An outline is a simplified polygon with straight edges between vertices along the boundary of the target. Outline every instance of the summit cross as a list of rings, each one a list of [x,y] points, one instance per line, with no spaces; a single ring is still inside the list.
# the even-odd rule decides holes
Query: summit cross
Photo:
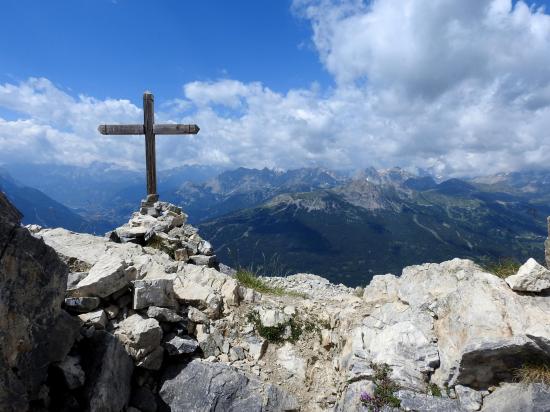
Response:
[[[158,198],[156,183],[156,165],[155,142],[155,135],[162,135],[198,134],[200,128],[195,124],[154,124],[154,98],[151,92],[146,91],[143,96],[144,124],[99,125],[98,130],[102,135],[145,135],[146,169],[147,190],[148,198]]]

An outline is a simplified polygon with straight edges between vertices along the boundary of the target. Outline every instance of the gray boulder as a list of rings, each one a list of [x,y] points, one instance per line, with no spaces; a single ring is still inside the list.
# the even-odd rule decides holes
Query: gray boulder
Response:
[[[147,311],[147,315],[148,317],[157,319],[158,321],[165,322],[173,323],[182,321],[185,319],[179,315],[173,310],[166,308],[158,307],[154,306],[150,306]]]
[[[256,412],[279,411],[296,411],[300,409],[295,398],[280,388],[248,377],[234,368],[227,365],[194,360],[186,364],[173,366],[166,371],[159,394],[162,399],[172,411],[236,411]]]
[[[118,256],[108,254],[101,257],[91,268],[87,276],[78,283],[70,292],[71,296],[95,296],[104,298],[122,289],[135,279],[136,273],[136,269]]]
[[[82,359],[82,364],[86,377],[84,389],[84,395],[86,403],[85,407],[91,412],[118,412],[123,410],[127,407],[131,390],[131,379],[133,371],[133,362],[117,339],[112,335],[104,331],[96,331],[90,338],[84,340],[82,351],[85,355]]]
[[[35,237],[25,228],[21,226],[21,216],[0,191],[0,396],[0,411],[19,411],[28,409],[28,401],[37,399],[40,387],[46,376],[48,366],[65,358],[78,333],[79,325],[77,321],[61,309],[66,287],[68,269],[60,260],[54,250],[44,244],[42,240]]]
[[[513,384],[508,383],[504,384],[488,396],[484,398],[482,412],[546,412],[550,411],[550,387],[540,383],[527,385],[523,384]]]
[[[157,279],[136,280],[134,283],[134,290],[133,309],[142,309],[151,306],[168,307],[173,308],[177,307],[177,303],[175,297],[173,289],[173,283],[172,279],[161,278]]]
[[[527,262],[520,267],[517,273],[506,278],[505,280],[510,287],[515,291],[524,292],[532,292],[537,293],[550,288],[550,270],[539,264],[531,257]]]
[[[153,318],[147,318],[135,313],[120,323],[115,335],[121,342],[124,346],[127,352],[137,361],[142,361],[151,353],[160,346],[162,335],[162,330],[157,320]]]

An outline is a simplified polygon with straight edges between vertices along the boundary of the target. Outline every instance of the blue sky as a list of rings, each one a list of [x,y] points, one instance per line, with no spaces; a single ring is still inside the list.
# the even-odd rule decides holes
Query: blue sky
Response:
[[[550,159],[550,29],[549,1],[475,0],[276,0],[236,1],[54,0],[50,1],[6,0],[0,5],[4,18],[0,31],[0,162],[49,162],[85,165],[98,160],[133,168],[143,168],[143,141],[138,138],[108,138],[97,135],[97,125],[106,122],[139,122],[141,117],[141,94],[146,88],[155,92],[157,120],[198,123],[202,130],[197,137],[159,137],[157,151],[160,169],[188,164],[284,168],[319,166],[338,169],[399,166],[412,169],[423,168],[445,176],[474,175],[548,167]]]
[[[178,96],[182,85],[190,81],[234,78],[244,82],[261,81],[274,90],[283,92],[293,88],[308,86],[313,80],[329,86],[331,78],[321,64],[311,41],[311,28],[307,21],[292,15],[289,0],[260,0],[234,1],[212,0],[191,1],[173,0],[152,1],[148,0],[59,0],[51,1],[7,0],[2,3],[3,15],[12,17],[4,20],[0,28],[1,70],[0,81],[17,81],[36,76],[44,77],[76,94],[83,93],[100,98],[115,97],[139,100],[139,93],[144,89],[152,89],[160,100]]]

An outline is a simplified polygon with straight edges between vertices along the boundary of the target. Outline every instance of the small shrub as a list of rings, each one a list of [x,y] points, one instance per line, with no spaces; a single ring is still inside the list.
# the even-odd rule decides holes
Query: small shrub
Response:
[[[367,392],[362,392],[360,398],[361,402],[366,406],[370,412],[379,412],[386,406],[395,408],[399,408],[401,401],[395,396],[395,392],[399,390],[399,386],[394,382],[393,382],[389,376],[391,369],[387,364],[371,364],[371,366],[374,371],[373,381],[376,386],[373,396],[370,396]]]
[[[483,266],[489,272],[494,274],[499,277],[503,279],[516,274],[520,266],[520,264],[516,261],[511,258],[504,258],[494,262],[492,262]]]
[[[428,391],[432,396],[437,397],[441,397],[442,395],[441,389],[434,383],[430,383],[428,386]]]
[[[365,288],[360,286],[355,288],[353,294],[358,297],[361,298],[363,297],[364,292]]]
[[[247,316],[247,320],[254,325],[259,335],[272,343],[281,343],[285,341],[296,342],[300,337],[304,331],[303,324],[293,317],[288,322],[272,327],[264,326],[261,321],[259,313],[255,311],[250,311]],[[287,337],[287,327],[290,327],[290,335]]]
[[[514,374],[517,380],[523,383],[529,384],[530,383],[542,383],[550,386],[550,362],[531,362],[525,364],[520,368],[515,371]]]

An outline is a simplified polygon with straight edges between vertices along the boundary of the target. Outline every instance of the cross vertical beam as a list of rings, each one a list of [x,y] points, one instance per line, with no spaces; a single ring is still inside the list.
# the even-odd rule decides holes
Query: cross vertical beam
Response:
[[[131,124],[111,125],[105,124],[99,125],[98,130],[102,135],[145,135],[146,157],[146,178],[148,199],[158,199],[156,175],[156,162],[155,143],[156,135],[168,135],[197,134],[200,129],[196,124],[154,124],[154,98],[152,92],[146,91],[143,96],[144,124]]]
[[[143,96],[144,120],[144,127],[146,151],[146,173],[147,191],[148,195],[157,195],[156,180],[156,164],[155,141],[155,135],[153,130],[154,120],[154,98],[151,92],[145,92]]]

